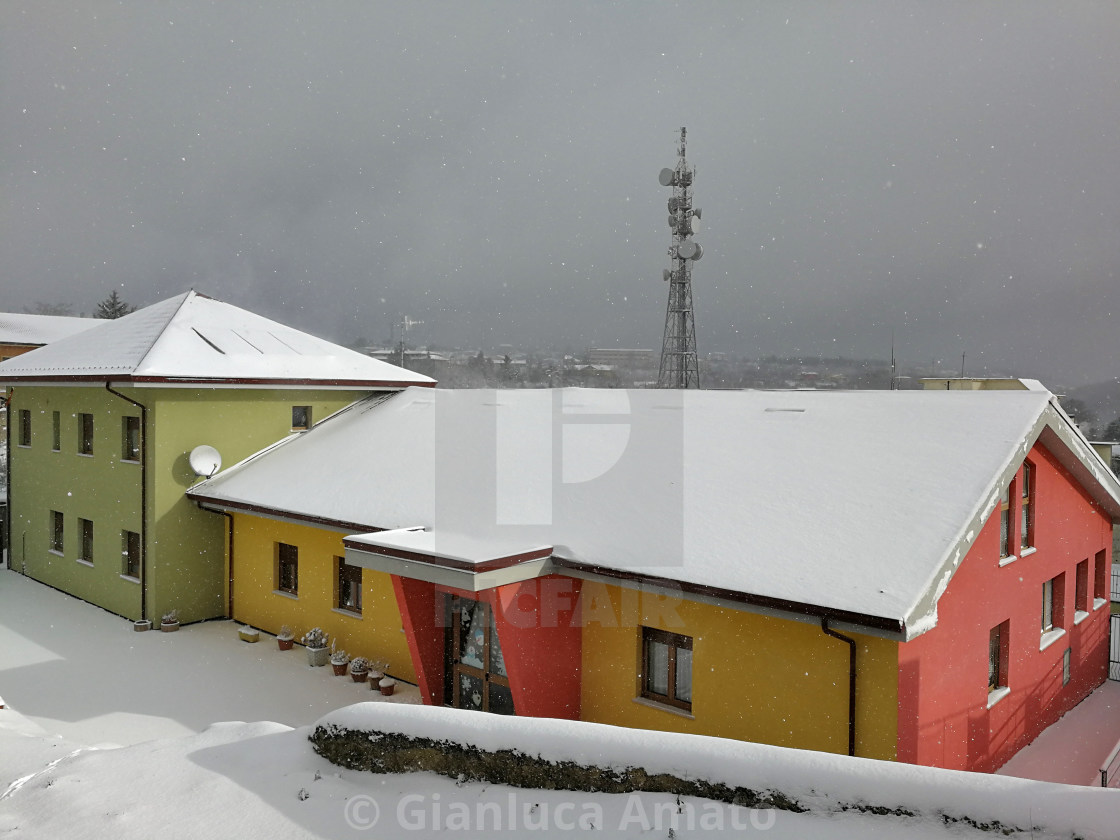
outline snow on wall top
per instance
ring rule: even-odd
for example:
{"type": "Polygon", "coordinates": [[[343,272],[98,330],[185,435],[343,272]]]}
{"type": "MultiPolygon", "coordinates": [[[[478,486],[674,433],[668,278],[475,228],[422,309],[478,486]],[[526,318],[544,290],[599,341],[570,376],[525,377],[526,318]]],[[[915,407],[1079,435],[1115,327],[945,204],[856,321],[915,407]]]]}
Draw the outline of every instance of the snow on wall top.
{"type": "Polygon", "coordinates": [[[69,336],[83,332],[105,322],[100,319],[18,313],[0,313],[0,344],[45,345],[69,336]]]}
{"type": "Polygon", "coordinates": [[[434,532],[433,544],[491,540],[509,554],[511,545],[554,545],[554,557],[608,569],[908,622],[932,619],[930,595],[974,539],[985,506],[1024,455],[1041,423],[1062,422],[1045,391],[939,391],[785,392],[561,390],[407,390],[378,402],[360,402],[311,430],[202,483],[193,490],[200,497],[387,529],[421,526],[434,532]]]}
{"type": "Polygon", "coordinates": [[[286,382],[351,383],[375,386],[381,383],[432,384],[431,379],[350,350],[231,305],[190,291],[114,320],[95,321],[97,326],[79,334],[58,340],[0,365],[0,379],[7,381],[114,377],[155,380],[248,381],[262,380],[273,385],[286,382]]]}

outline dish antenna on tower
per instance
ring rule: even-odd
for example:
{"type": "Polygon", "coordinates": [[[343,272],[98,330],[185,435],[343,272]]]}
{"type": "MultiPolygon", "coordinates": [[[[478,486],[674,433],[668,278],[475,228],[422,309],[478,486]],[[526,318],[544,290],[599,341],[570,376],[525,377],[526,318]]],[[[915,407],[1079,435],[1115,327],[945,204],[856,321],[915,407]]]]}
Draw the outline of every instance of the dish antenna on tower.
{"type": "Polygon", "coordinates": [[[673,237],[668,253],[672,261],[672,268],[663,270],[663,278],[670,284],[658,381],[659,388],[700,388],[691,281],[692,265],[703,257],[703,247],[690,237],[699,232],[702,210],[693,205],[692,185],[695,171],[685,158],[686,129],[681,127],[676,168],[663,168],[659,175],[659,183],[674,190],[667,204],[669,214],[668,221],[673,237]]]}
{"type": "Polygon", "coordinates": [[[208,445],[199,445],[192,450],[189,455],[189,462],[192,470],[198,477],[211,478],[220,468],[222,463],[220,454],[216,448],[208,445]]]}

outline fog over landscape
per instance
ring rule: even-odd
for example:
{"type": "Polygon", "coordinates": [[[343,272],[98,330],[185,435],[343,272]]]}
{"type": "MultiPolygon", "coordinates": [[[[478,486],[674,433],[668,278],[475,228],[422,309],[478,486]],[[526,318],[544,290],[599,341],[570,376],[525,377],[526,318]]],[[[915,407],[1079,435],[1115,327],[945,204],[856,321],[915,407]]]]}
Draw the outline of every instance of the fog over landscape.
{"type": "Polygon", "coordinates": [[[0,310],[16,312],[55,302],[87,314],[112,290],[139,306],[195,289],[341,343],[389,340],[391,323],[405,315],[423,321],[408,337],[445,346],[661,347],[670,238],[660,168],[674,165],[679,127],[687,126],[705,254],[693,274],[699,352],[888,358],[893,334],[900,362],[958,367],[965,351],[968,371],[1037,376],[1054,389],[1117,377],[1120,244],[1120,6],[1115,3],[676,2],[125,2],[13,2],[0,7],[4,36],[0,59],[0,255],[5,271],[0,310]]]}

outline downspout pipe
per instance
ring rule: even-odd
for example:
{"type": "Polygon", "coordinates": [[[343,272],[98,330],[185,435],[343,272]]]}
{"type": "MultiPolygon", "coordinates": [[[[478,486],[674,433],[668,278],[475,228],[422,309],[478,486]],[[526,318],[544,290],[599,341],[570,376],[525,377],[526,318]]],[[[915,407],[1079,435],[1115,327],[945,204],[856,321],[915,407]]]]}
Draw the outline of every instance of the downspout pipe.
{"type": "MultiPolygon", "coordinates": [[[[3,401],[6,413],[5,434],[5,444],[7,456],[7,472],[5,486],[5,500],[4,545],[7,556],[7,567],[12,568],[11,521],[12,517],[11,492],[12,459],[11,430],[13,419],[11,415],[11,405],[14,389],[9,388],[0,398],[3,401]]],[[[21,548],[21,556],[22,573],[26,574],[25,552],[21,548]]]]}
{"type": "Polygon", "coordinates": [[[105,386],[108,392],[138,407],[141,412],[141,427],[140,434],[141,456],[141,528],[140,551],[141,619],[147,619],[147,569],[148,547],[148,514],[147,493],[150,456],[148,449],[148,407],[113,388],[111,381],[106,381],[105,386]]]}
{"type": "Polygon", "coordinates": [[[844,635],[830,628],[828,618],[821,618],[821,629],[827,635],[849,644],[849,684],[848,713],[848,756],[855,756],[856,738],[856,676],[857,654],[856,641],[852,638],[844,635]]]}
{"type": "Polygon", "coordinates": [[[212,511],[226,517],[228,522],[228,593],[227,597],[228,609],[227,618],[232,619],[234,615],[234,522],[233,515],[226,511],[212,511]]]}

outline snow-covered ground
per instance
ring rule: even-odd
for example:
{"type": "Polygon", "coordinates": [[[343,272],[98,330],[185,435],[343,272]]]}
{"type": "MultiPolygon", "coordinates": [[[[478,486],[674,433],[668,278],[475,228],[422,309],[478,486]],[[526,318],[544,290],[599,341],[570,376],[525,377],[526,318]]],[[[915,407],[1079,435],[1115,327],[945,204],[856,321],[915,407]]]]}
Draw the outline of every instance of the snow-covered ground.
{"type": "MultiPolygon", "coordinates": [[[[330,667],[309,668],[302,647],[282,653],[269,635],[252,645],[239,640],[236,623],[219,621],[188,625],[174,633],[134,632],[128,621],[8,570],[0,570],[0,698],[49,732],[78,743],[126,745],[148,740],[196,733],[216,721],[274,721],[290,726],[308,725],[331,710],[371,698],[373,691],[344,677],[335,677],[330,667]]],[[[420,702],[416,688],[400,684],[390,702],[420,702]]]]}
{"type": "MultiPolygon", "coordinates": [[[[1069,784],[1099,785],[1099,768],[1120,741],[1120,682],[1106,681],[1102,686],[1039,736],[1034,742],[1021,750],[997,772],[1001,775],[1069,784]]],[[[1120,838],[1120,821],[1116,833],[1120,838]]]]}
{"type": "MultiPolygon", "coordinates": [[[[633,731],[594,727],[598,754],[631,759],[646,748],[652,765],[701,763],[706,772],[762,779],[824,799],[839,789],[845,798],[924,812],[914,818],[822,809],[808,814],[750,810],[657,794],[615,795],[526,790],[446,779],[428,773],[384,776],[338,768],[314,753],[307,739],[310,726],[324,715],[353,724],[392,722],[407,731],[432,725],[431,710],[417,706],[414,688],[386,701],[324,668],[310,669],[300,649],[281,653],[270,639],[253,645],[238,641],[235,624],[221,621],[187,627],[174,634],[136,633],[119,618],[7,571],[0,571],[0,694],[11,708],[0,712],[0,838],[238,838],[244,840],[320,837],[381,838],[463,836],[569,836],[594,830],[613,837],[660,838],[755,834],[776,840],[910,838],[940,840],[1002,836],[931,816],[935,811],[976,810],[981,819],[997,814],[1050,827],[1034,837],[1120,837],[1120,793],[850,759],[843,757],[680,736],[648,738],[633,731]],[[703,760],[703,752],[714,749],[741,750],[743,764],[703,760]],[[333,712],[354,703],[371,700],[375,705],[333,712]],[[273,722],[207,724],[220,720],[273,722]],[[92,744],[125,746],[92,750],[92,744]]],[[[572,736],[552,731],[553,723],[523,720],[514,736],[523,748],[547,753],[571,748],[572,736]]],[[[465,712],[471,729],[492,728],[500,735],[507,720],[465,712]]]]}

